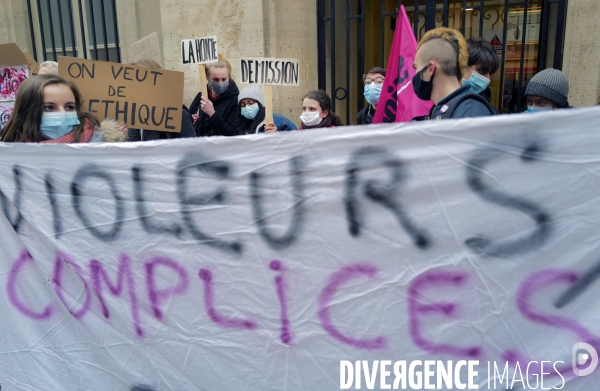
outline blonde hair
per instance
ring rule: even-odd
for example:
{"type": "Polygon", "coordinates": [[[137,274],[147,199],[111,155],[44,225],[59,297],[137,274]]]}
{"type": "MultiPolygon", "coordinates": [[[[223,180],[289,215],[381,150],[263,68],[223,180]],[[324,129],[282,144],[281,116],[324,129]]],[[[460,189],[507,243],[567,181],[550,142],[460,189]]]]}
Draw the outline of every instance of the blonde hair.
{"type": "Polygon", "coordinates": [[[43,68],[45,68],[51,71],[52,73],[53,74],[58,75],[58,63],[54,61],[46,61],[40,64],[40,70],[43,68]]]}
{"type": "Polygon", "coordinates": [[[142,59],[132,63],[131,65],[145,67],[153,69],[162,69],[162,67],[155,61],[151,59],[142,59]]]}
{"type": "Polygon", "coordinates": [[[445,27],[441,27],[428,31],[422,38],[419,43],[417,50],[418,51],[424,46],[427,61],[434,59],[439,62],[444,73],[449,76],[455,76],[460,80],[462,77],[462,72],[468,65],[468,46],[464,37],[459,31],[445,27]],[[451,47],[452,50],[447,50],[451,47]]]}
{"type": "Polygon", "coordinates": [[[231,65],[227,59],[220,53],[218,55],[218,62],[206,64],[205,67],[205,72],[207,79],[210,77],[210,70],[213,68],[227,68],[228,72],[228,77],[231,78],[231,76],[232,70],[231,65]]]}

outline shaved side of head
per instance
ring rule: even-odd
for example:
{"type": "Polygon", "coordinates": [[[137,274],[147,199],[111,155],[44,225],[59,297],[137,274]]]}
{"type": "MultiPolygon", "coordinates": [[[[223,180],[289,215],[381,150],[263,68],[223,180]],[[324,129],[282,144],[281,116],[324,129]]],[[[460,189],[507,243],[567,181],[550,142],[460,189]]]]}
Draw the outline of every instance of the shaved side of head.
{"type": "Polygon", "coordinates": [[[426,62],[434,60],[439,64],[442,69],[443,73],[449,76],[456,76],[459,81],[462,77],[462,70],[467,67],[468,55],[467,44],[462,34],[457,30],[441,27],[429,31],[424,35],[419,44],[417,51],[422,61],[426,62]],[[423,56],[421,58],[421,51],[423,56]]]}
{"type": "Polygon", "coordinates": [[[456,49],[447,41],[441,38],[437,38],[428,41],[419,47],[418,52],[419,58],[424,64],[430,61],[435,61],[442,72],[448,76],[454,76],[460,79],[462,76],[458,67],[457,54],[456,49]]]}

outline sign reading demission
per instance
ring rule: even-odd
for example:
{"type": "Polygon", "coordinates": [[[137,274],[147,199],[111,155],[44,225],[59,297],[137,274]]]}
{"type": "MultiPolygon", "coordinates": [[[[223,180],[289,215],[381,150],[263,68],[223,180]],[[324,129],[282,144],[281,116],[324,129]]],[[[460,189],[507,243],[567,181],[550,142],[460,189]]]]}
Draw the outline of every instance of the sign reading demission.
{"type": "Polygon", "coordinates": [[[508,364],[511,379],[518,363],[538,362],[546,376],[544,387],[562,384],[558,372],[574,390],[600,389],[599,376],[578,376],[571,368],[571,350],[579,342],[598,348],[600,286],[596,278],[600,260],[595,230],[600,216],[600,109],[577,109],[538,114],[291,132],[283,134],[138,143],[50,145],[0,143],[0,320],[3,390],[129,389],[142,383],[156,390],[336,390],[353,379],[349,371],[358,360],[406,360],[406,369],[413,362],[479,361],[466,380],[486,390],[488,363],[508,364]],[[540,362],[564,362],[552,368],[540,362]]]}
{"type": "Polygon", "coordinates": [[[240,64],[240,79],[241,83],[248,84],[272,85],[287,86],[299,86],[300,80],[300,66],[298,60],[290,59],[256,58],[242,58],[240,64]]]}

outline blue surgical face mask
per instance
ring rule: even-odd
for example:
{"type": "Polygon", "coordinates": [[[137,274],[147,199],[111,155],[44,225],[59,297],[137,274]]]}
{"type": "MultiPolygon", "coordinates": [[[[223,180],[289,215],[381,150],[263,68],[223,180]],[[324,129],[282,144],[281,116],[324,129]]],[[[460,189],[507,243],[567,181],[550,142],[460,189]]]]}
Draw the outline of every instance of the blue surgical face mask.
{"type": "Polygon", "coordinates": [[[551,107],[544,107],[528,106],[528,109],[524,112],[527,113],[532,113],[547,112],[553,110],[553,108],[551,107]]]}
{"type": "Polygon", "coordinates": [[[229,87],[230,83],[230,81],[228,80],[222,83],[217,82],[212,80],[210,80],[209,85],[210,83],[211,90],[218,95],[220,95],[226,92],[229,87]]]}
{"type": "Polygon", "coordinates": [[[470,90],[472,93],[479,94],[485,90],[488,86],[491,80],[475,71],[471,68],[472,73],[468,80],[462,79],[462,85],[470,85],[470,90]]]}
{"type": "Polygon", "coordinates": [[[378,104],[382,90],[383,85],[373,82],[370,84],[365,85],[364,90],[364,96],[368,103],[373,104],[378,104]]]}
{"type": "Polygon", "coordinates": [[[251,105],[246,105],[245,107],[241,109],[241,115],[250,120],[254,119],[259,111],[259,107],[257,103],[255,103],[251,105]]]}
{"type": "Polygon", "coordinates": [[[48,139],[57,139],[72,131],[80,123],[76,110],[71,112],[44,112],[40,126],[40,130],[43,136],[48,139]]]}

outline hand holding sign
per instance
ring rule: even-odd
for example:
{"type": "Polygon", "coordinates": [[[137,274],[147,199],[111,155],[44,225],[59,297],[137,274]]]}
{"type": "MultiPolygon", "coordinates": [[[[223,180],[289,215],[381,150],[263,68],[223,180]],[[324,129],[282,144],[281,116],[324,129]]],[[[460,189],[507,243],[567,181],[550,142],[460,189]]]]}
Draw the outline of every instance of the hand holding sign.
{"type": "Polygon", "coordinates": [[[213,103],[208,99],[207,99],[203,96],[201,97],[200,108],[201,110],[210,117],[212,117],[215,113],[215,111],[213,103]]]}
{"type": "Polygon", "coordinates": [[[278,132],[278,130],[276,126],[273,122],[271,122],[265,125],[265,132],[267,133],[278,132]]]}

